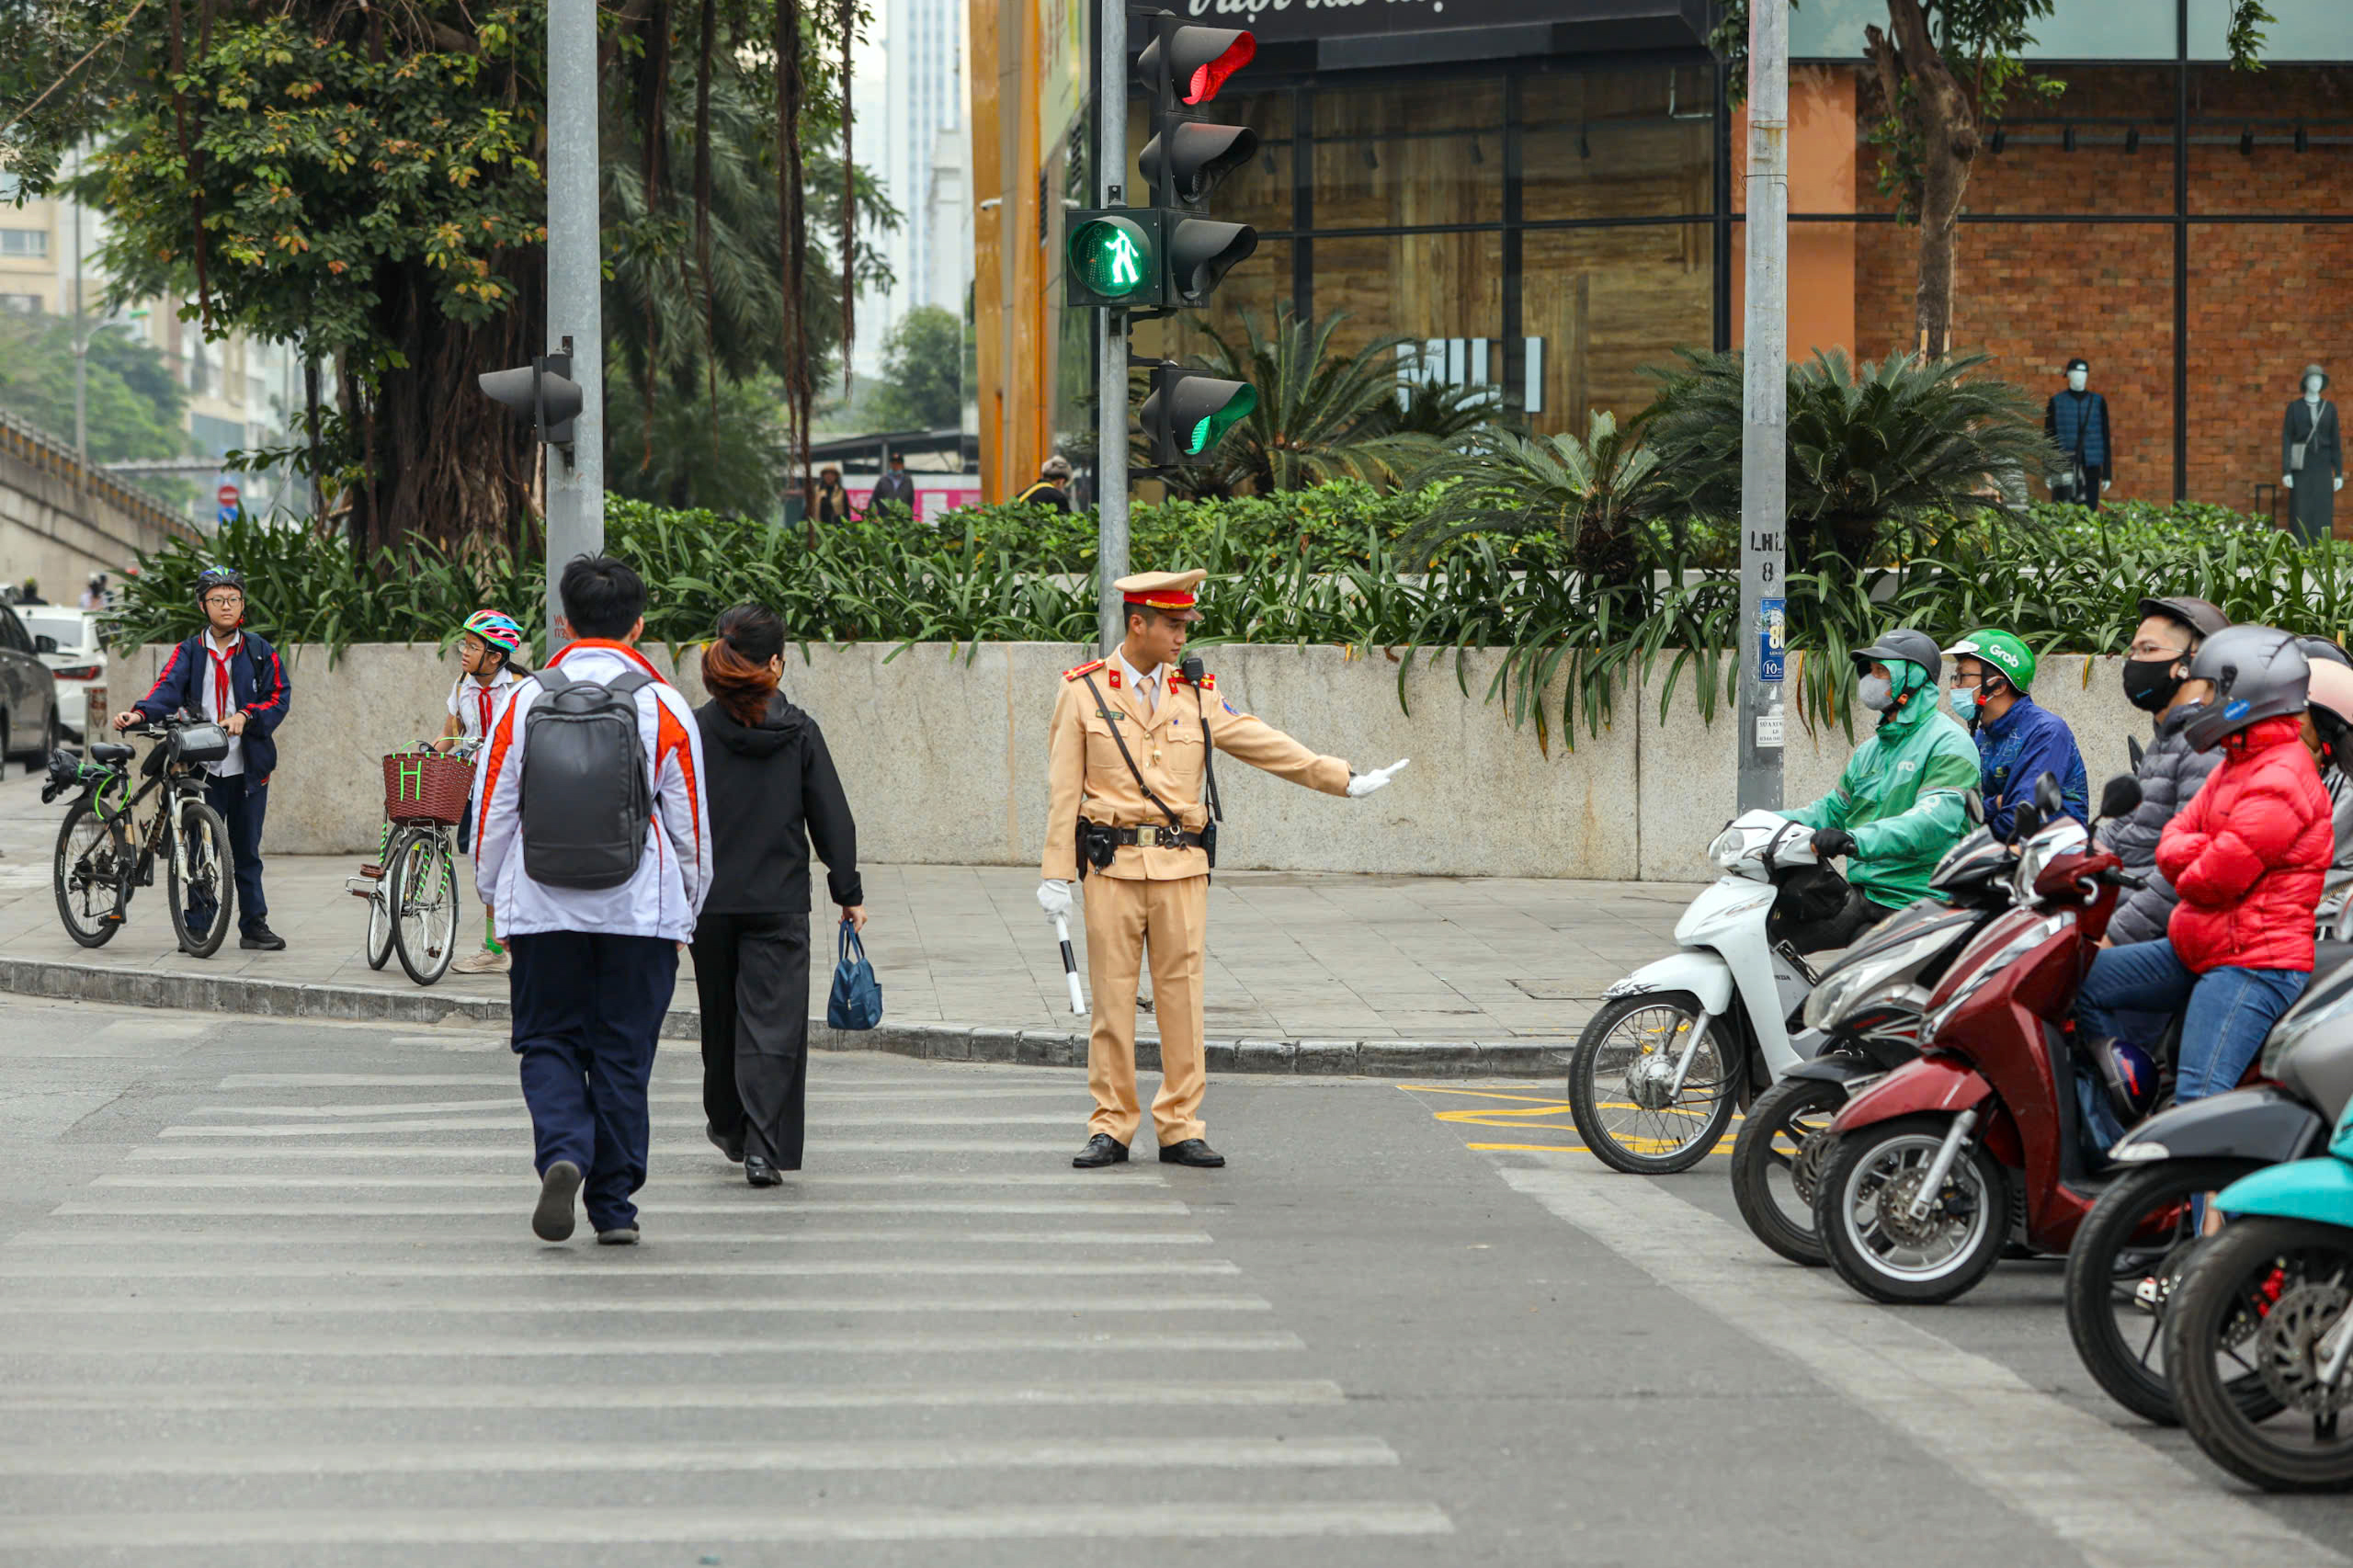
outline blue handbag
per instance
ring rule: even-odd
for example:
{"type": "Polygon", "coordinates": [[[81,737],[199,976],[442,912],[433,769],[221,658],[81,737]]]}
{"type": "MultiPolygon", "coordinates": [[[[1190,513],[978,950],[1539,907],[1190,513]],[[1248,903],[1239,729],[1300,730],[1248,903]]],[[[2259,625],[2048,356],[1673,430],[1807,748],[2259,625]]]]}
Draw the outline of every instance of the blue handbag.
{"type": "Polygon", "coordinates": [[[883,1015],[882,996],[875,973],[864,952],[862,943],[850,922],[844,919],[839,927],[838,956],[828,1005],[827,1022],[831,1028],[843,1030],[862,1030],[875,1028],[883,1015]]]}

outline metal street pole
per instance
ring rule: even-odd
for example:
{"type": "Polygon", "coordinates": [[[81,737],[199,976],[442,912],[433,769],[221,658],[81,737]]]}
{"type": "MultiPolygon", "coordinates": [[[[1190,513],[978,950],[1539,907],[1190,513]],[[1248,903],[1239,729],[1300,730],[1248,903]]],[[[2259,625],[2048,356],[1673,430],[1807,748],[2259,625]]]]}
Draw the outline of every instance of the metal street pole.
{"type": "MultiPolygon", "coordinates": [[[[1107,655],[1124,637],[1124,614],[1113,582],[1128,574],[1130,478],[1128,426],[1129,324],[1126,311],[1101,312],[1097,399],[1098,614],[1101,652],[1107,655]]],[[[1099,207],[1122,206],[1127,153],[1127,28],[1126,0],[1099,0],[1097,86],[1099,207]]]]}
{"type": "MultiPolygon", "coordinates": [[[[83,205],[77,189],[73,198],[73,301],[74,322],[72,344],[74,359],[74,450],[81,472],[76,481],[77,488],[85,482],[88,466],[86,415],[86,368],[88,335],[85,308],[83,245],[83,205]]],[[[77,148],[74,163],[77,182],[83,171],[83,158],[77,148]]]]}
{"type": "Polygon", "coordinates": [[[1787,414],[1788,0],[1751,0],[1750,12],[1744,382],[1738,808],[1777,810],[1782,804],[1786,627],[1785,567],[1787,414]]]}
{"type": "Polygon", "coordinates": [[[599,251],[597,38],[596,0],[551,0],[548,9],[548,205],[546,353],[561,353],[569,339],[572,380],[581,387],[584,405],[574,422],[574,456],[569,461],[552,449],[546,454],[546,585],[550,649],[560,644],[558,581],[566,563],[579,554],[601,552],[604,541],[604,494],[602,458],[601,280],[599,251]]]}

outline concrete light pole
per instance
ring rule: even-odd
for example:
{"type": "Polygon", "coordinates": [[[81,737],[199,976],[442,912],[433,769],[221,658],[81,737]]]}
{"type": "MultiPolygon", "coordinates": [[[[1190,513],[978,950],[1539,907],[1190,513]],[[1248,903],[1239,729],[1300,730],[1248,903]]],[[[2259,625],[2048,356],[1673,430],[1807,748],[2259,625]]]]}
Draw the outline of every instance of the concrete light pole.
{"type": "MultiPolygon", "coordinates": [[[[1098,363],[1097,413],[1098,608],[1100,652],[1107,656],[1123,639],[1125,620],[1121,597],[1111,585],[1128,574],[1130,488],[1128,421],[1129,320],[1127,312],[1114,309],[1102,312],[1098,363]]],[[[1099,205],[1107,209],[1122,205],[1127,153],[1127,0],[1097,0],[1097,150],[1099,205]]]]}
{"type": "Polygon", "coordinates": [[[1738,809],[1778,810],[1782,803],[1786,626],[1785,556],[1787,431],[1788,0],[1751,0],[1749,53],[1749,147],[1745,207],[1741,610],[1739,626],[1738,776],[1738,809]]]}
{"type": "Polygon", "coordinates": [[[570,377],[581,389],[583,404],[574,420],[572,459],[545,447],[539,449],[546,468],[546,586],[549,649],[561,645],[559,581],[565,564],[578,554],[601,552],[604,543],[604,493],[602,455],[601,281],[599,242],[597,39],[596,0],[551,0],[549,6],[547,315],[545,354],[571,351],[570,377]]]}

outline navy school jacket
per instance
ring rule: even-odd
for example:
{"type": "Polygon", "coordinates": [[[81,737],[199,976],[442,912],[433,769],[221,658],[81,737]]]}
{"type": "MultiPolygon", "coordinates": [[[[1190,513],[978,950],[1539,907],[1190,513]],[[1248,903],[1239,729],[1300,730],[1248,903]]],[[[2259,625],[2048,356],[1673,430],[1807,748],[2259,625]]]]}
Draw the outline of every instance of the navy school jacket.
{"type": "MultiPolygon", "coordinates": [[[[266,784],[276,767],[274,732],[290,707],[290,687],[278,652],[256,633],[245,631],[229,662],[233,699],[248,722],[243,737],[245,776],[253,788],[266,784]]],[[[199,681],[210,678],[211,660],[203,645],[205,633],[199,632],[173,649],[151,691],[132,706],[151,721],[182,709],[192,715],[202,714],[204,699],[199,681]]]]}

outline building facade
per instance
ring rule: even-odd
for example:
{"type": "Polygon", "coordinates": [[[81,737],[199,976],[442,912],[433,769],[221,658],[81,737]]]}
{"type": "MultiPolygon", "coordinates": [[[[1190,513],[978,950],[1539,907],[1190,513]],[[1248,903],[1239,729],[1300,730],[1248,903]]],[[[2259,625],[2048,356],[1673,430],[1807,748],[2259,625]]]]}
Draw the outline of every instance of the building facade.
{"type": "MultiPolygon", "coordinates": [[[[1252,27],[1261,51],[1216,106],[1259,131],[1259,155],[1218,191],[1215,214],[1256,226],[1260,249],[1160,344],[1178,355],[1280,304],[1320,316],[1343,312],[1342,342],[1407,338],[1399,374],[1487,387],[1538,431],[1583,430],[1590,410],[1639,411],[1677,348],[1735,346],[1740,329],[1745,129],[1705,41],[1711,17],[1705,0],[1412,0],[1354,7],[1200,0],[1201,20],[1252,27]]],[[[2086,358],[2119,427],[2114,499],[2185,497],[2264,512],[2278,506],[2281,418],[2306,363],[2353,368],[2353,7],[2339,0],[2275,0],[2262,73],[2232,72],[2223,47],[2225,0],[2059,0],[2032,62],[2065,86],[2051,97],[2019,95],[1976,161],[1962,225],[1953,343],[1994,355],[1993,371],[2040,393],[2059,388],[2067,360],[2086,358]]],[[[1912,345],[1917,237],[1881,190],[1861,28],[1885,17],[1881,0],[1808,0],[1792,14],[1790,352],[1879,357],[1912,345]]],[[[1089,316],[1010,291],[1024,272],[1058,288],[1059,196],[1085,197],[1083,138],[1031,131],[1014,176],[975,179],[1017,216],[978,225],[978,245],[1036,250],[1035,264],[980,270],[984,455],[992,403],[1009,408],[987,477],[992,495],[1018,487],[1049,446],[1086,438],[1089,316]]],[[[1131,153],[1146,134],[1131,114],[1131,153]]]]}

